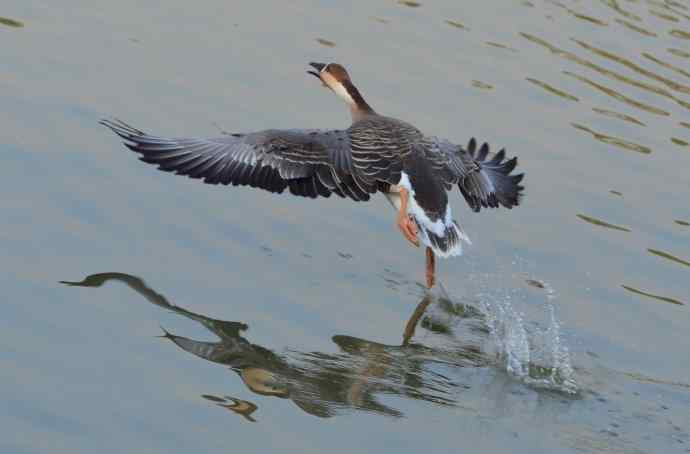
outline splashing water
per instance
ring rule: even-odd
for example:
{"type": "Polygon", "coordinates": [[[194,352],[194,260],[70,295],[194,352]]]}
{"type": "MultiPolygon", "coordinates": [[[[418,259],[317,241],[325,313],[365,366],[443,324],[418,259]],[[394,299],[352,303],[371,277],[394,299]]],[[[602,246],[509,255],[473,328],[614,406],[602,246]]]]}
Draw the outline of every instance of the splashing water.
{"type": "Polygon", "coordinates": [[[578,394],[578,387],[575,379],[568,348],[561,339],[561,328],[551,301],[555,297],[552,290],[548,289],[545,311],[548,318],[547,326],[544,328],[535,323],[527,325],[523,320],[523,316],[514,309],[510,294],[498,299],[495,295],[480,294],[479,308],[485,317],[485,321],[490,333],[490,346],[507,372],[530,386],[572,394],[578,394]]]}

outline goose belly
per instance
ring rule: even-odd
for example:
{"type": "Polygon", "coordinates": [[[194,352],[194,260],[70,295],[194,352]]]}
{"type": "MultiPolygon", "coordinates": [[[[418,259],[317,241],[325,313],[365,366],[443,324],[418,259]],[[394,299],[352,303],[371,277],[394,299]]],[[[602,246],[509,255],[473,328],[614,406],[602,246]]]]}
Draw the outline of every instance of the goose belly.
{"type": "Polygon", "coordinates": [[[386,198],[398,212],[402,205],[400,188],[408,189],[409,197],[407,208],[407,213],[413,217],[419,229],[420,242],[434,250],[435,254],[441,257],[447,257],[462,254],[462,241],[471,244],[470,240],[457,223],[453,220],[450,205],[446,203],[444,209],[444,213],[442,217],[434,219],[421,207],[416,198],[416,192],[407,174],[402,171],[400,180],[397,185],[391,185],[390,191],[385,193],[386,198]]]}

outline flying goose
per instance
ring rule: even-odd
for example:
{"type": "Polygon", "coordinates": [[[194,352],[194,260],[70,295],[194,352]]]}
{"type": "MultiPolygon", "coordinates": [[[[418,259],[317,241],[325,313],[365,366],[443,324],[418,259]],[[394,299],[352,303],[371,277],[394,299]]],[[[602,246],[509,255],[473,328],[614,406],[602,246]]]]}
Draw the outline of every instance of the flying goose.
{"type": "Polygon", "coordinates": [[[519,205],[523,188],[520,184],[524,174],[511,174],[517,163],[517,157],[506,160],[504,149],[491,156],[486,142],[479,147],[473,137],[465,148],[447,140],[425,135],[409,123],[376,113],[352,82],[348,72],[340,64],[309,63],[315,71],[308,71],[348,104],[353,119],[350,128],[337,130],[308,129],[266,130],[257,132],[230,134],[214,138],[168,138],[150,135],[115,119],[107,119],[100,122],[121,137],[128,148],[140,154],[140,160],[157,166],[161,170],[200,179],[209,184],[246,185],[279,194],[287,189],[294,195],[313,198],[328,197],[332,194],[358,201],[367,201],[375,192],[382,192],[397,210],[397,224],[403,235],[415,246],[426,245],[426,282],[429,289],[435,284],[435,256],[446,257],[460,255],[462,251],[461,241],[471,242],[457,222],[452,218],[447,193],[456,184],[472,210],[478,213],[481,208],[511,207],[519,205]]]}

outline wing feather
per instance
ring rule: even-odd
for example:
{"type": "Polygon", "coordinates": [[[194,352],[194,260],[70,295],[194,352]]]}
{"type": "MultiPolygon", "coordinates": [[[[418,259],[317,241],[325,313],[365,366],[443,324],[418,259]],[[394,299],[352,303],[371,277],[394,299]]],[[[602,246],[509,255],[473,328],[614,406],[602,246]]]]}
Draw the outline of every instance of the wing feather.
{"type": "Polygon", "coordinates": [[[128,148],[141,155],[140,160],[157,166],[161,170],[200,179],[209,184],[246,185],[280,193],[287,188],[293,194],[306,197],[329,197],[332,193],[358,201],[368,200],[371,194],[377,191],[376,186],[362,181],[353,164],[348,131],[302,130],[268,130],[245,134],[231,134],[220,137],[206,139],[196,138],[167,138],[150,135],[119,120],[113,119],[99,122],[121,137],[128,148]]]}
{"type": "Polygon", "coordinates": [[[446,140],[435,138],[427,138],[425,146],[427,157],[431,162],[438,176],[443,180],[447,187],[457,184],[466,201],[474,211],[478,211],[482,208],[495,208],[501,206],[509,208],[519,205],[524,187],[519,184],[523,178],[525,174],[510,175],[517,165],[517,157],[505,160],[506,154],[504,148],[491,157],[489,145],[484,142],[478,149],[476,140],[472,138],[464,149],[446,140]]]}

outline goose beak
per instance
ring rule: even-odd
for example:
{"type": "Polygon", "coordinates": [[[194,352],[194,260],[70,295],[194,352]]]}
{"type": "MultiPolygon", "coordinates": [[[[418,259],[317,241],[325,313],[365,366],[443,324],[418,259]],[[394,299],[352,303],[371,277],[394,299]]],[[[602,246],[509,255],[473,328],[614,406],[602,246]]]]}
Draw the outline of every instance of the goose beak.
{"type": "Polygon", "coordinates": [[[308,71],[306,72],[310,74],[320,79],[321,79],[320,74],[320,73],[326,65],[322,63],[310,62],[309,65],[315,69],[317,70],[315,71],[308,71]]]}

